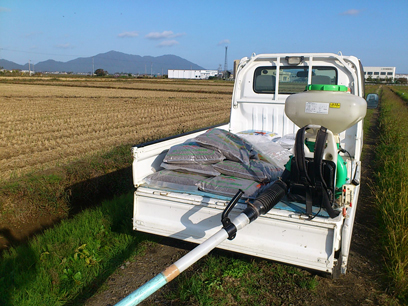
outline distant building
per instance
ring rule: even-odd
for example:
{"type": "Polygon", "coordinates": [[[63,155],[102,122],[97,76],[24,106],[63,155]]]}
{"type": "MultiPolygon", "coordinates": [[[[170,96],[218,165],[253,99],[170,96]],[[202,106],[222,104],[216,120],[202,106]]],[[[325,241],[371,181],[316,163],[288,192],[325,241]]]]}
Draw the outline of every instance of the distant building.
{"type": "Polygon", "coordinates": [[[373,79],[373,80],[378,78],[381,79],[389,79],[393,80],[395,79],[395,75],[396,67],[364,67],[364,76],[366,80],[369,78],[373,79]]]}
{"type": "Polygon", "coordinates": [[[168,70],[168,78],[171,79],[207,79],[210,77],[217,76],[219,71],[215,70],[168,70]]]}
{"type": "Polygon", "coordinates": [[[24,74],[29,74],[30,76],[35,74],[35,72],[30,70],[21,70],[21,73],[24,74]]]}
{"type": "Polygon", "coordinates": [[[396,74],[396,78],[407,78],[408,80],[408,74],[396,74]]]}
{"type": "Polygon", "coordinates": [[[408,84],[408,74],[396,74],[396,83],[403,84],[408,84]]]}

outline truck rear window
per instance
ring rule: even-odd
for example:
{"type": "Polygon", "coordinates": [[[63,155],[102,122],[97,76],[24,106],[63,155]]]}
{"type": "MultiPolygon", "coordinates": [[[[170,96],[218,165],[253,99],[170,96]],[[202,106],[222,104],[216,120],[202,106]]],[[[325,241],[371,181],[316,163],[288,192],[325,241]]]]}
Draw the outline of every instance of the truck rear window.
{"type": "MultiPolygon", "coordinates": [[[[279,73],[278,92],[281,94],[291,94],[304,91],[306,86],[309,84],[326,84],[337,85],[337,70],[333,67],[321,67],[313,66],[312,73],[311,82],[308,82],[309,67],[305,66],[301,67],[281,66],[279,73]]],[[[276,87],[276,67],[267,66],[269,67],[259,67],[255,70],[253,88],[256,93],[260,93],[271,94],[275,93],[276,87]]]]}

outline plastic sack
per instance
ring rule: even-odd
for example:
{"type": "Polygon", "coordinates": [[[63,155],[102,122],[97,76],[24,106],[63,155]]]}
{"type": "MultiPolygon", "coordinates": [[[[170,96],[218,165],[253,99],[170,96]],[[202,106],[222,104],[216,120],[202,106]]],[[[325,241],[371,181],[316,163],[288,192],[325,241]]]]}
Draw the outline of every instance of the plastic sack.
{"type": "Polygon", "coordinates": [[[212,166],[221,173],[225,175],[235,176],[235,177],[248,179],[253,180],[260,182],[267,182],[276,180],[283,173],[283,169],[270,163],[258,160],[250,160],[249,165],[242,164],[234,161],[225,160],[212,166]]]}
{"type": "Polygon", "coordinates": [[[291,150],[286,149],[278,143],[272,142],[258,143],[255,147],[258,152],[259,158],[272,164],[277,166],[282,169],[284,169],[285,165],[293,154],[291,150]]]}
{"type": "Polygon", "coordinates": [[[236,135],[227,131],[220,129],[215,128],[209,130],[205,133],[193,139],[200,145],[204,147],[220,151],[227,159],[248,164],[250,159],[251,158],[257,158],[257,152],[253,149],[252,145],[243,139],[236,135]]]}
{"type": "Polygon", "coordinates": [[[147,176],[144,180],[148,185],[149,187],[168,188],[176,190],[185,191],[197,191],[197,187],[199,183],[208,177],[202,175],[189,173],[185,173],[169,170],[161,170],[159,171],[147,176]]]}
{"type": "Polygon", "coordinates": [[[222,175],[215,177],[206,179],[199,182],[198,187],[199,190],[207,192],[231,197],[235,195],[240,188],[243,192],[244,190],[243,198],[255,198],[263,188],[264,185],[258,182],[241,178],[237,178],[232,176],[227,176],[222,175]]]}
{"type": "Polygon", "coordinates": [[[175,170],[183,172],[194,173],[200,174],[208,176],[216,176],[220,175],[220,171],[219,173],[212,165],[208,164],[171,164],[162,162],[160,166],[168,170],[175,170]]]}
{"type": "Polygon", "coordinates": [[[237,133],[238,136],[243,139],[247,141],[251,144],[253,145],[259,142],[264,142],[275,141],[273,142],[279,141],[280,137],[277,133],[265,131],[253,130],[246,130],[248,131],[244,131],[237,133]]]}
{"type": "Polygon", "coordinates": [[[205,148],[194,142],[189,141],[185,143],[173,146],[170,148],[163,161],[167,163],[187,164],[189,163],[206,164],[210,164],[219,162],[225,159],[224,155],[218,151],[210,148],[205,148]]]}
{"type": "Polygon", "coordinates": [[[238,135],[243,138],[252,145],[254,149],[258,152],[259,159],[266,161],[283,169],[285,165],[289,160],[290,156],[293,155],[292,150],[287,150],[292,148],[291,144],[291,140],[292,134],[288,134],[281,138],[274,133],[270,132],[255,132],[246,131],[238,133],[238,135]],[[286,146],[282,146],[281,143],[285,145],[286,146]]]}
{"type": "Polygon", "coordinates": [[[292,150],[294,146],[296,137],[296,134],[289,134],[285,135],[276,142],[279,144],[283,147],[287,149],[292,150]]]}

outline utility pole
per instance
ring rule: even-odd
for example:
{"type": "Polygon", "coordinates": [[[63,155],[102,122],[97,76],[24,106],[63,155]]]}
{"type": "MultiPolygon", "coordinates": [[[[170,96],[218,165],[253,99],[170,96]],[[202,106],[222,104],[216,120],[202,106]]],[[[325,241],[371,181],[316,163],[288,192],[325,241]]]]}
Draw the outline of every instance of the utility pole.
{"type": "Polygon", "coordinates": [[[31,76],[31,72],[30,63],[30,59],[29,61],[29,76],[31,76]]]}
{"type": "Polygon", "coordinates": [[[227,52],[228,46],[225,46],[225,56],[224,71],[226,72],[228,70],[227,57],[227,52]]]}
{"type": "Polygon", "coordinates": [[[95,75],[94,74],[94,70],[95,72],[94,67],[94,59],[92,56],[92,71],[91,76],[95,75]]]}

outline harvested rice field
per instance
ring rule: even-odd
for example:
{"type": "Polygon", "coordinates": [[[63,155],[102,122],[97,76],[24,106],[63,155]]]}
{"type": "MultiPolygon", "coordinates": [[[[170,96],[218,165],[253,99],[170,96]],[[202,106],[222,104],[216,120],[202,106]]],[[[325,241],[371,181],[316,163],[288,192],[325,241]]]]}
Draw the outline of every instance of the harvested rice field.
{"type": "Polygon", "coordinates": [[[89,79],[24,78],[20,79],[0,79],[0,180],[5,180],[37,170],[42,170],[71,161],[84,156],[125,144],[134,145],[151,140],[212,125],[228,122],[231,101],[232,83],[221,83],[206,81],[200,81],[144,80],[123,80],[89,79]]]}

